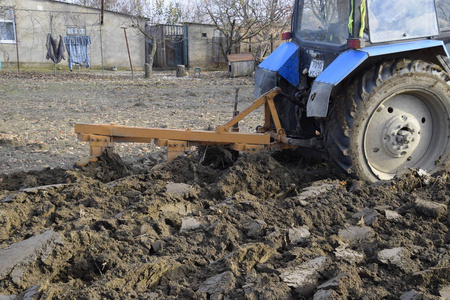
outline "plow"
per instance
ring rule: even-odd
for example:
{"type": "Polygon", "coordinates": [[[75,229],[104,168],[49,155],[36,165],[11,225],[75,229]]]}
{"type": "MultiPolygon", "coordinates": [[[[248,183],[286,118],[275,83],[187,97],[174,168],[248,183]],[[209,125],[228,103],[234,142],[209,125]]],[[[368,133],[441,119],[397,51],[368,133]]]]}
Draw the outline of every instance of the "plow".
{"type": "Polygon", "coordinates": [[[320,147],[320,140],[304,140],[289,138],[282,127],[279,118],[273,99],[282,92],[280,88],[274,88],[257,99],[247,108],[238,114],[225,124],[218,127],[213,131],[187,129],[187,130],[137,127],[103,124],[75,124],[75,131],[80,141],[89,142],[90,148],[90,156],[99,156],[108,147],[113,147],[115,143],[127,142],[144,143],[149,143],[153,141],[156,145],[167,149],[167,156],[169,161],[197,146],[210,145],[224,145],[235,151],[250,153],[261,151],[292,149],[299,146],[311,146],[320,147]],[[264,125],[258,127],[255,133],[239,133],[238,122],[263,105],[264,107],[264,125]]]}

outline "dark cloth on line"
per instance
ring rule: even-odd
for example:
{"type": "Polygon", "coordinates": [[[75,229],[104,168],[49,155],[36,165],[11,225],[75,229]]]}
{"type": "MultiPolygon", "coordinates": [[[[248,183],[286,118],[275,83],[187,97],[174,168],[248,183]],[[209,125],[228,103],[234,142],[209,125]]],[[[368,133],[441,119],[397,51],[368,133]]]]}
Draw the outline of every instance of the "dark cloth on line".
{"type": "Polygon", "coordinates": [[[47,36],[46,44],[47,52],[46,59],[51,59],[54,63],[58,63],[63,59],[65,60],[66,56],[65,55],[65,47],[62,36],[59,36],[59,43],[58,40],[53,38],[50,32],[47,36]]]}

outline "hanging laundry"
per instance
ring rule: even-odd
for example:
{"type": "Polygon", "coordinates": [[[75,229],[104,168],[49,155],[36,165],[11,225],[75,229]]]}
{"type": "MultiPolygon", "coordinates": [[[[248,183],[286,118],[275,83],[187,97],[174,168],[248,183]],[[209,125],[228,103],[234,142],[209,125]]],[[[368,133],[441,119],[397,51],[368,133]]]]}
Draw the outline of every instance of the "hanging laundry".
{"type": "Polygon", "coordinates": [[[67,51],[69,55],[68,64],[71,72],[73,64],[81,64],[85,63],[87,69],[90,67],[90,62],[88,52],[88,47],[91,43],[90,36],[64,36],[64,40],[67,51]]]}
{"type": "Polygon", "coordinates": [[[50,32],[47,36],[46,44],[47,52],[46,59],[50,59],[55,63],[59,63],[61,60],[66,58],[65,55],[65,47],[62,36],[59,36],[59,43],[58,40],[53,38],[50,32]]]}

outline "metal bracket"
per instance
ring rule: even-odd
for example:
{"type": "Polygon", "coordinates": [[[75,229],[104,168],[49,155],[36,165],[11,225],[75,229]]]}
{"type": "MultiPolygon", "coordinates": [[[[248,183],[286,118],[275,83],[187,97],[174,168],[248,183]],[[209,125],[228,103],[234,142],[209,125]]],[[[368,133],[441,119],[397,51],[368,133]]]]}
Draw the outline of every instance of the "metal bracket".
{"type": "Polygon", "coordinates": [[[167,147],[167,153],[169,162],[170,161],[174,159],[186,151],[188,151],[192,148],[188,141],[177,140],[159,139],[155,139],[154,142],[156,145],[161,146],[167,147]]]}
{"type": "Polygon", "coordinates": [[[233,150],[237,151],[241,151],[249,153],[252,153],[261,151],[265,149],[264,145],[260,145],[242,144],[231,144],[230,147],[233,150]]]}
{"type": "Polygon", "coordinates": [[[90,156],[100,156],[105,148],[108,147],[113,147],[113,142],[112,137],[107,136],[95,135],[91,135],[89,136],[90,148],[90,156]]]}

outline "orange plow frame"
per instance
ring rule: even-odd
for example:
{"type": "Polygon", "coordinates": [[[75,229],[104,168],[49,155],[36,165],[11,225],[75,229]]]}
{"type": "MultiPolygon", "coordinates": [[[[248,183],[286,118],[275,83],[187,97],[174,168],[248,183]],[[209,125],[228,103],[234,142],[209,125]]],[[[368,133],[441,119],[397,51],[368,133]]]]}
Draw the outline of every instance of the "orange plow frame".
{"type": "Polygon", "coordinates": [[[207,145],[229,145],[231,149],[239,151],[252,152],[263,150],[292,148],[296,145],[290,145],[290,139],[286,137],[285,132],[282,127],[274,104],[274,97],[280,93],[280,88],[274,88],[256,100],[246,109],[237,115],[225,124],[216,128],[215,131],[193,130],[189,129],[185,130],[149,128],[116,125],[100,124],[87,124],[81,123],[75,124],[75,131],[78,135],[78,140],[90,142],[90,156],[100,156],[103,151],[106,147],[112,147],[115,142],[130,142],[149,143],[153,140],[156,145],[167,147],[168,159],[171,160],[186,151],[190,151],[192,146],[207,145]],[[264,126],[258,129],[258,133],[250,133],[230,132],[230,129],[250,113],[263,105],[265,106],[265,119],[264,126]],[[276,130],[271,129],[272,121],[276,130]]]}

